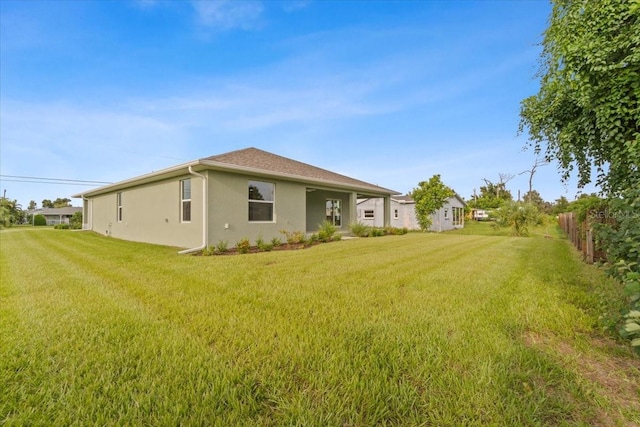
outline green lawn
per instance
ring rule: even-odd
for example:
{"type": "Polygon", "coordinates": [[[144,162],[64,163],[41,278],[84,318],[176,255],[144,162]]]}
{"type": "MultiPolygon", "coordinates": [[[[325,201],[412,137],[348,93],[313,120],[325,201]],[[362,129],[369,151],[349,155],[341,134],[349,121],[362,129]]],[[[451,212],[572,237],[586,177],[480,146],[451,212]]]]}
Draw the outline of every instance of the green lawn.
{"type": "Polygon", "coordinates": [[[624,345],[602,332],[598,317],[616,309],[621,292],[594,267],[582,264],[564,239],[413,233],[403,236],[345,240],[301,250],[218,257],[178,256],[173,248],[125,242],[85,232],[17,229],[0,231],[0,425],[298,425],[321,426],[422,425],[632,425],[640,422],[640,360],[624,345]]]}

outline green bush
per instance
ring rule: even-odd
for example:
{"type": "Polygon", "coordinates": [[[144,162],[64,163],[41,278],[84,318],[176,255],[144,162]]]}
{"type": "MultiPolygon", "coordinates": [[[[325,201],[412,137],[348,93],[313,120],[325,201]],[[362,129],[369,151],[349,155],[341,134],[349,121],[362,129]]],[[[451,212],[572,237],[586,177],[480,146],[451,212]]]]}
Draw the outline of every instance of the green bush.
{"type": "Polygon", "coordinates": [[[265,241],[261,235],[256,239],[256,245],[259,250],[259,251],[263,251],[267,252],[272,250],[274,246],[272,243],[269,243],[265,241]]]}
{"type": "Polygon", "coordinates": [[[337,231],[337,227],[330,222],[325,220],[323,223],[318,226],[318,236],[320,241],[324,242],[328,242],[332,241],[334,235],[337,231]]]}
{"type": "Polygon", "coordinates": [[[70,229],[70,225],[69,224],[65,224],[61,223],[54,226],[54,229],[62,229],[66,230],[70,229]]]}
{"type": "Polygon", "coordinates": [[[244,254],[248,253],[250,249],[250,242],[248,238],[243,238],[236,243],[236,248],[239,253],[244,254]]]}
{"type": "Polygon", "coordinates": [[[402,235],[407,234],[408,230],[405,226],[405,228],[389,227],[385,227],[384,230],[385,234],[390,235],[402,235]]]}
{"type": "Polygon", "coordinates": [[[373,237],[377,237],[384,236],[385,234],[385,230],[382,228],[377,227],[373,227],[370,229],[369,236],[373,237]]]}
{"type": "Polygon", "coordinates": [[[351,234],[352,234],[357,237],[367,237],[369,233],[369,229],[370,227],[364,224],[359,222],[354,222],[356,223],[352,223],[349,227],[351,234]]]}
{"type": "Polygon", "coordinates": [[[36,214],[33,220],[33,224],[36,226],[46,226],[47,224],[46,219],[43,214],[38,214],[37,216],[36,214]]]}
{"type": "Polygon", "coordinates": [[[271,245],[274,247],[277,247],[281,245],[282,243],[281,239],[278,237],[273,237],[271,241],[271,245]]]}
{"type": "Polygon", "coordinates": [[[228,250],[228,242],[223,240],[221,240],[216,244],[215,249],[215,253],[222,254],[226,253],[228,250]]]}
{"type": "Polygon", "coordinates": [[[285,230],[281,230],[281,233],[285,235],[286,240],[288,244],[296,244],[305,243],[306,241],[306,236],[304,232],[300,231],[293,231],[293,232],[285,230]]]}
{"type": "Polygon", "coordinates": [[[509,202],[494,211],[495,219],[493,226],[497,228],[504,227],[510,227],[514,236],[529,236],[529,226],[538,225],[541,221],[541,216],[537,207],[531,203],[527,203],[509,202]]]}
{"type": "Polygon", "coordinates": [[[78,211],[73,214],[70,220],[70,228],[73,229],[82,229],[83,218],[82,211],[78,211]]]}

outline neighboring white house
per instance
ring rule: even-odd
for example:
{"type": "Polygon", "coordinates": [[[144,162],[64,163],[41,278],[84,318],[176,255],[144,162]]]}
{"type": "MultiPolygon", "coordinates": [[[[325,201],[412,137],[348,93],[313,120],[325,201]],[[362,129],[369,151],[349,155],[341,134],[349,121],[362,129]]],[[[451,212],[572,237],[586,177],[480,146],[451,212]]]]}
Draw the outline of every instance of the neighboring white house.
{"type": "Polygon", "coordinates": [[[70,220],[74,213],[78,212],[82,212],[83,208],[81,207],[70,207],[54,208],[42,208],[34,210],[26,211],[30,215],[43,215],[46,219],[48,225],[69,224],[70,220]]]}
{"type": "MultiPolygon", "coordinates": [[[[465,203],[457,194],[448,199],[444,206],[432,215],[432,225],[429,231],[445,231],[464,227],[464,211],[465,203]]],[[[410,230],[418,230],[420,227],[415,214],[415,202],[409,195],[403,196],[392,196],[390,201],[391,207],[391,226],[401,228],[406,228],[410,230]]],[[[358,221],[366,225],[379,227],[383,227],[384,200],[379,198],[370,198],[366,199],[359,199],[357,206],[357,217],[358,221]]]]}

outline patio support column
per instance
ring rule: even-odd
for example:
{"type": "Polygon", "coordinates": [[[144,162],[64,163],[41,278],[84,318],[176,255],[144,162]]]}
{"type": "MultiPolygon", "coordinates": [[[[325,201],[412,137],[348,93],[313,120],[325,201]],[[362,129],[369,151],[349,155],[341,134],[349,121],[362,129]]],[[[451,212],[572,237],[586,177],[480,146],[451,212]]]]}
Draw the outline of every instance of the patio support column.
{"type": "Polygon", "coordinates": [[[385,196],[384,199],[384,217],[383,215],[384,221],[384,227],[390,227],[391,225],[391,209],[390,196],[385,196]]]}
{"type": "Polygon", "coordinates": [[[349,212],[348,225],[355,224],[357,221],[357,193],[353,192],[349,194],[349,212]]]}

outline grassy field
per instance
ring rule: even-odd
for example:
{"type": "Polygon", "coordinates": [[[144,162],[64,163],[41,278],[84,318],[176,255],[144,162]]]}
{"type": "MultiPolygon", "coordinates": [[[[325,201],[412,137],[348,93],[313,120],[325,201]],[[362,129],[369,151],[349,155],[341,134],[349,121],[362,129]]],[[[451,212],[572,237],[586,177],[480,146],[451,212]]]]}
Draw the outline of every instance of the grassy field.
{"type": "Polygon", "coordinates": [[[125,242],[85,232],[22,229],[0,231],[0,425],[296,425],[319,426],[426,425],[640,425],[640,360],[601,329],[598,316],[616,310],[621,290],[594,267],[582,264],[567,242],[558,238],[519,238],[457,234],[422,234],[339,241],[303,250],[217,257],[178,256],[173,248],[125,242]]]}

